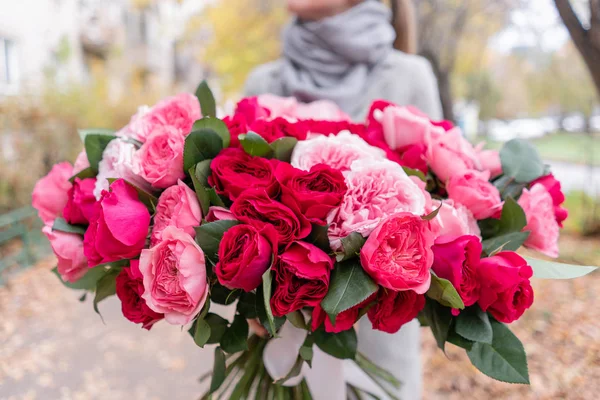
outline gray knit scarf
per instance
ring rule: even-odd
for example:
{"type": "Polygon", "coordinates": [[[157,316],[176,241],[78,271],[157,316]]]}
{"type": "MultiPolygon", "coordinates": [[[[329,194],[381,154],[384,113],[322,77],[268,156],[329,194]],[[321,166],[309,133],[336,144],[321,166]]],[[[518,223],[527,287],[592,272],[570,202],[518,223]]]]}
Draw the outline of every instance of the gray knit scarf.
{"type": "Polygon", "coordinates": [[[348,114],[355,115],[361,108],[364,102],[363,95],[369,74],[378,63],[384,60],[392,49],[395,33],[389,21],[391,17],[389,9],[379,1],[365,1],[341,14],[318,21],[301,21],[296,19],[284,30],[283,45],[284,64],[280,77],[281,93],[286,96],[293,96],[304,102],[319,100],[330,100],[336,103],[348,114]]]}

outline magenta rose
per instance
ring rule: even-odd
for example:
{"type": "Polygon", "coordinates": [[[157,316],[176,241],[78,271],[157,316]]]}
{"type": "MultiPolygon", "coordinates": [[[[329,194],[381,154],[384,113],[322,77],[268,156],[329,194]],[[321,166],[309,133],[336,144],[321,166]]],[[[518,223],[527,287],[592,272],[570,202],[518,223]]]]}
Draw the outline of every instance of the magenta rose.
{"type": "Polygon", "coordinates": [[[114,261],[138,257],[145,245],[150,223],[150,214],[144,204],[139,201],[137,190],[120,178],[111,184],[110,191],[104,191],[101,198],[95,205],[94,212],[84,238],[84,252],[90,267],[114,261]]]}
{"type": "Polygon", "coordinates": [[[201,210],[195,192],[182,182],[178,180],[177,184],[166,189],[161,195],[158,201],[154,218],[154,224],[151,237],[151,246],[153,246],[161,240],[162,232],[167,226],[174,226],[183,230],[192,237],[196,237],[194,228],[200,225],[202,218],[201,210]]]}
{"type": "Polygon", "coordinates": [[[153,311],[164,314],[167,322],[171,324],[182,325],[189,323],[200,312],[206,301],[209,289],[207,279],[204,253],[192,238],[182,230],[169,225],[163,232],[162,241],[154,247],[142,251],[139,267],[143,276],[144,292],[142,297],[153,311]]]}
{"type": "Polygon", "coordinates": [[[250,125],[250,130],[258,134],[269,143],[271,143],[276,140],[283,137],[298,137],[298,133],[296,131],[295,125],[282,117],[271,120],[258,120],[250,125]]]}
{"type": "Polygon", "coordinates": [[[454,238],[447,237],[440,240],[438,239],[432,249],[434,256],[432,268],[438,277],[446,279],[452,283],[466,306],[471,306],[479,299],[480,285],[480,279],[478,275],[478,267],[482,249],[480,239],[475,236],[466,235],[454,238]]]}
{"type": "Polygon", "coordinates": [[[347,189],[342,173],[323,164],[314,165],[308,172],[297,169],[286,163],[281,162],[276,169],[276,176],[281,186],[281,201],[288,206],[299,210],[309,221],[321,225],[325,225],[328,214],[334,209],[340,206],[347,189]]]}
{"type": "Polygon", "coordinates": [[[232,202],[245,191],[249,189],[264,189],[270,196],[275,197],[279,192],[279,185],[275,177],[273,165],[266,159],[259,157],[254,157],[249,155],[240,149],[229,148],[222,151],[211,163],[211,167],[212,173],[208,179],[209,184],[214,187],[217,193],[227,196],[232,202]]]}
{"type": "Polygon", "coordinates": [[[333,260],[324,252],[312,244],[301,242],[294,242],[289,245],[277,259],[273,267],[275,288],[270,303],[274,316],[282,316],[305,307],[313,307],[318,305],[326,295],[329,287],[330,274],[333,267],[333,260]]]}
{"type": "Polygon", "coordinates": [[[151,132],[143,146],[136,152],[135,156],[134,171],[156,188],[163,189],[176,184],[179,179],[183,179],[185,176],[183,169],[183,152],[185,141],[185,137],[178,131],[174,127],[166,126],[151,132]]]}
{"type": "Polygon", "coordinates": [[[243,99],[237,103],[236,108],[234,115],[242,114],[249,125],[258,119],[264,119],[268,118],[271,114],[270,110],[260,105],[257,97],[248,97],[243,99]]]}
{"type": "Polygon", "coordinates": [[[413,320],[425,306],[425,296],[422,294],[418,294],[411,290],[399,291],[380,289],[377,296],[375,304],[369,309],[367,314],[373,329],[392,334],[398,332],[403,325],[413,320]]]}
{"type": "Polygon", "coordinates": [[[32,196],[32,206],[38,211],[38,215],[46,225],[52,224],[56,217],[61,216],[64,208],[68,201],[68,193],[72,186],[68,179],[73,175],[73,169],[70,163],[66,162],[55,164],[49,173],[38,181],[34,188],[32,196]]]}
{"type": "Polygon", "coordinates": [[[502,200],[499,192],[497,188],[487,180],[490,174],[475,172],[467,172],[466,174],[452,176],[446,186],[447,194],[455,203],[463,205],[469,209],[475,218],[479,220],[491,217],[497,213],[502,207],[502,200]]]}
{"type": "Polygon", "coordinates": [[[555,218],[560,227],[563,227],[563,222],[568,216],[568,212],[565,208],[561,207],[565,200],[565,197],[563,193],[561,187],[561,183],[552,175],[554,174],[550,174],[543,177],[539,178],[531,183],[531,187],[538,183],[544,186],[551,196],[553,201],[555,218]]]}
{"type": "Polygon", "coordinates": [[[233,116],[228,116],[222,119],[226,125],[230,133],[230,138],[231,138],[229,147],[235,148],[240,147],[239,135],[248,133],[249,129],[247,122],[245,118],[242,114],[236,114],[233,116]]]}
{"type": "Polygon", "coordinates": [[[116,278],[116,294],[120,301],[123,315],[130,321],[137,324],[141,323],[143,328],[149,330],[157,322],[164,318],[164,315],[156,312],[149,308],[142,296],[144,292],[143,277],[139,269],[139,260],[131,260],[129,268],[124,268],[116,278]]]}
{"type": "Polygon", "coordinates": [[[63,280],[69,282],[74,283],[84,276],[87,271],[89,270],[83,247],[83,239],[80,235],[53,230],[50,226],[46,225],[42,230],[50,242],[52,249],[56,256],[58,261],[57,265],[57,269],[63,280]]]}
{"type": "Polygon", "coordinates": [[[509,323],[519,319],[528,308],[533,304],[534,294],[530,282],[533,273],[532,269],[523,258],[514,252],[506,251],[498,253],[494,256],[482,259],[479,266],[479,275],[482,288],[478,303],[483,311],[489,311],[498,321],[509,323]]]}
{"type": "Polygon", "coordinates": [[[208,222],[215,222],[221,220],[234,220],[236,219],[229,209],[222,207],[215,206],[211,206],[207,215],[205,219],[208,222]]]}
{"type": "Polygon", "coordinates": [[[225,232],[219,246],[219,261],[215,267],[215,272],[221,284],[229,289],[240,289],[249,292],[257,288],[262,282],[262,276],[271,265],[274,256],[277,252],[277,233],[272,226],[267,224],[260,230],[251,225],[242,224],[234,226],[225,232]]]}
{"type": "Polygon", "coordinates": [[[428,225],[421,217],[410,213],[403,212],[393,215],[381,222],[368,238],[360,252],[361,263],[364,269],[376,283],[386,288],[397,291],[413,290],[419,294],[425,293],[429,288],[431,280],[430,268],[433,262],[433,254],[431,248],[434,242],[434,236],[428,225]]]}
{"type": "Polygon", "coordinates": [[[88,224],[90,219],[91,219],[96,201],[94,194],[94,190],[96,182],[96,178],[91,178],[83,179],[75,178],[72,186],[68,193],[68,200],[63,211],[63,214],[66,221],[71,224],[88,224]]]}
{"type": "Polygon", "coordinates": [[[530,189],[524,189],[518,203],[526,214],[527,224],[523,231],[530,231],[529,236],[525,242],[524,245],[540,252],[550,257],[558,257],[559,252],[558,243],[560,228],[555,216],[555,208],[552,197],[543,184],[538,183],[533,185],[530,189]]]}
{"type": "Polygon", "coordinates": [[[316,331],[323,324],[326,332],[333,333],[337,333],[351,329],[358,320],[360,311],[372,302],[376,298],[376,294],[373,294],[365,300],[357,305],[336,315],[335,323],[332,323],[330,319],[320,305],[315,306],[312,313],[311,330],[316,331]]]}
{"type": "Polygon", "coordinates": [[[240,195],[234,202],[231,207],[231,211],[238,221],[255,226],[259,230],[266,224],[272,224],[278,235],[278,244],[286,244],[296,240],[304,238],[309,235],[312,227],[309,221],[300,214],[285,205],[270,198],[264,190],[258,189],[253,190],[247,190],[240,195]]]}
{"type": "Polygon", "coordinates": [[[427,154],[427,159],[431,169],[444,184],[453,176],[461,176],[472,170],[479,170],[480,168],[478,157],[474,148],[462,135],[459,129],[457,128],[445,133],[434,135],[430,138],[427,154]]]}

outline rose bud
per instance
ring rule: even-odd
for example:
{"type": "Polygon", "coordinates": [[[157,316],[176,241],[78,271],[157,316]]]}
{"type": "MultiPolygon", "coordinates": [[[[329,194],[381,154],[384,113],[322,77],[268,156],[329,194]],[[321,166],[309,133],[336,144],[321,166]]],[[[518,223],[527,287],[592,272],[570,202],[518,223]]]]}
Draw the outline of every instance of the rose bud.
{"type": "Polygon", "coordinates": [[[357,321],[360,311],[376,298],[376,292],[365,300],[357,305],[336,315],[335,323],[331,323],[330,319],[320,305],[317,305],[313,310],[311,327],[312,331],[316,331],[324,323],[325,331],[329,333],[337,333],[351,329],[357,321]]]}
{"type": "Polygon", "coordinates": [[[39,216],[45,224],[52,224],[56,217],[61,216],[69,197],[68,193],[72,186],[68,179],[72,176],[73,169],[70,163],[66,162],[62,162],[53,166],[50,172],[36,183],[32,195],[32,205],[38,212],[39,216]]]}
{"type": "Polygon", "coordinates": [[[275,316],[282,316],[305,307],[313,307],[319,304],[327,293],[329,286],[330,273],[333,267],[333,260],[324,252],[312,244],[301,242],[293,242],[286,249],[277,259],[273,267],[275,287],[271,300],[272,311],[275,316]]]}
{"type": "Polygon", "coordinates": [[[368,311],[367,315],[372,324],[373,329],[392,334],[398,332],[403,325],[413,320],[425,306],[425,296],[422,294],[418,294],[411,290],[401,291],[398,292],[381,288],[379,291],[375,304],[368,311]]]}
{"type": "Polygon", "coordinates": [[[63,214],[66,221],[71,224],[88,224],[92,216],[96,199],[94,195],[94,190],[96,182],[96,178],[91,178],[83,179],[75,178],[72,186],[68,193],[68,200],[63,211],[63,214]]]}
{"type": "Polygon", "coordinates": [[[57,270],[63,280],[69,282],[74,283],[84,276],[89,269],[87,261],[84,254],[83,244],[83,240],[81,236],[77,234],[52,230],[50,226],[46,225],[42,230],[49,240],[53,251],[58,259],[57,270]]]}
{"type": "Polygon", "coordinates": [[[163,314],[157,313],[148,307],[145,300],[141,297],[144,292],[143,277],[139,269],[139,260],[130,260],[130,268],[124,268],[116,278],[116,294],[121,302],[123,315],[130,321],[137,324],[141,323],[143,328],[149,330],[155,323],[164,318],[163,314]]]}
{"type": "Polygon", "coordinates": [[[158,201],[154,218],[154,224],[151,237],[151,245],[153,246],[161,240],[162,231],[168,226],[174,226],[183,230],[191,236],[195,238],[195,232],[194,227],[199,226],[202,218],[201,209],[194,191],[180,180],[177,184],[166,189],[161,195],[158,201]]]}
{"type": "Polygon", "coordinates": [[[277,233],[273,227],[267,224],[260,230],[253,226],[244,224],[234,226],[225,232],[219,246],[219,261],[215,267],[215,272],[221,284],[230,289],[240,289],[249,292],[257,288],[262,282],[262,277],[271,265],[274,254],[277,250],[277,233]]]}
{"type": "Polygon", "coordinates": [[[150,222],[150,214],[144,204],[139,201],[137,190],[120,178],[110,186],[110,191],[103,191],[101,199],[95,203],[94,213],[84,237],[84,252],[90,267],[113,261],[138,257],[145,244],[150,222]]]}

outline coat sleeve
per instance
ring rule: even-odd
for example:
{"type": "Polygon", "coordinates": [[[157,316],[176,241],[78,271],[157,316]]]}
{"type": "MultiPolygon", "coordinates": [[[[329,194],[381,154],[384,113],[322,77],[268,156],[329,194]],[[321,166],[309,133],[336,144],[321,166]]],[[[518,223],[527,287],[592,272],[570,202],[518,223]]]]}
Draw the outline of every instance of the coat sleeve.
{"type": "Polygon", "coordinates": [[[412,92],[413,96],[411,104],[417,107],[428,115],[432,120],[439,120],[443,119],[443,115],[440,96],[437,81],[430,64],[426,59],[420,59],[418,65],[418,66],[413,73],[413,81],[415,86],[412,92]]]}
{"type": "Polygon", "coordinates": [[[274,94],[279,94],[277,93],[273,93],[273,82],[276,78],[277,71],[279,64],[277,60],[257,67],[251,71],[246,80],[243,92],[243,95],[247,97],[256,96],[269,93],[274,94]]]}

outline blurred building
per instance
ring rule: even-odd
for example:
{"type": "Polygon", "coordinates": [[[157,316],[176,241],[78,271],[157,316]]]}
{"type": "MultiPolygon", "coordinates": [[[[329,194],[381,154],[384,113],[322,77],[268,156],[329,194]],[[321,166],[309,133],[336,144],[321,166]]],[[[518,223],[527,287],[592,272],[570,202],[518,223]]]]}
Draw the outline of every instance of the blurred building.
{"type": "Polygon", "coordinates": [[[202,66],[193,60],[203,42],[202,38],[186,39],[185,32],[187,21],[202,9],[210,0],[19,0],[2,0],[0,4],[0,95],[18,94],[34,89],[50,78],[59,85],[70,83],[83,83],[90,78],[91,69],[96,65],[103,65],[110,70],[111,92],[118,96],[125,88],[124,81],[133,77],[145,84],[163,87],[171,87],[176,84],[188,85],[199,81],[203,74],[202,66]]]}

